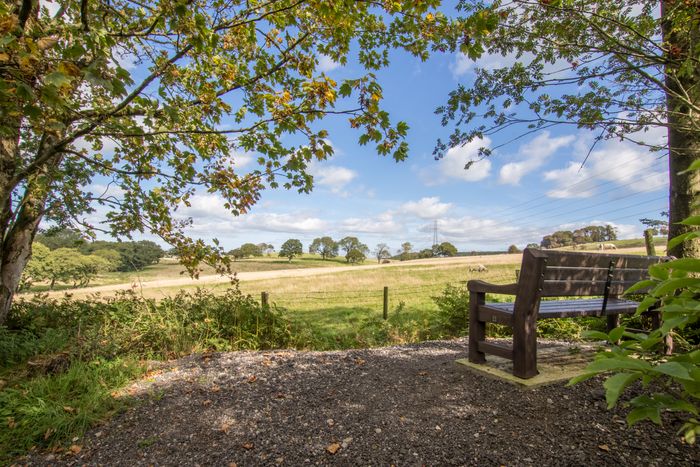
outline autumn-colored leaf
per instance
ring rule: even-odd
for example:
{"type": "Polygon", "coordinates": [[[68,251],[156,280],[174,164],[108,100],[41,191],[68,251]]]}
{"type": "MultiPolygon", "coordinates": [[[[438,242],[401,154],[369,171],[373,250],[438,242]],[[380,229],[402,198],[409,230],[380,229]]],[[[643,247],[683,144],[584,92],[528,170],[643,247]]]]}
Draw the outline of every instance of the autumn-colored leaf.
{"type": "Polygon", "coordinates": [[[339,443],[332,443],[325,449],[331,454],[335,454],[340,450],[341,446],[339,443]]]}
{"type": "Polygon", "coordinates": [[[605,444],[603,444],[598,446],[599,449],[606,452],[609,452],[610,450],[609,446],[605,444]]]}
{"type": "Polygon", "coordinates": [[[76,409],[72,407],[68,406],[63,406],[63,410],[66,412],[71,413],[75,413],[76,411],[76,409]]]}
{"type": "Polygon", "coordinates": [[[50,429],[47,429],[43,436],[44,440],[48,440],[55,431],[53,428],[48,428],[50,429]]]}
{"type": "Polygon", "coordinates": [[[248,378],[248,383],[252,383],[256,381],[257,380],[257,376],[254,375],[248,378]]]}
{"type": "Polygon", "coordinates": [[[81,452],[82,448],[82,446],[73,444],[69,447],[69,451],[74,454],[77,454],[81,452]]]}
{"type": "Polygon", "coordinates": [[[246,442],[242,444],[242,447],[247,450],[253,449],[254,447],[254,443],[250,442],[246,442]]]}

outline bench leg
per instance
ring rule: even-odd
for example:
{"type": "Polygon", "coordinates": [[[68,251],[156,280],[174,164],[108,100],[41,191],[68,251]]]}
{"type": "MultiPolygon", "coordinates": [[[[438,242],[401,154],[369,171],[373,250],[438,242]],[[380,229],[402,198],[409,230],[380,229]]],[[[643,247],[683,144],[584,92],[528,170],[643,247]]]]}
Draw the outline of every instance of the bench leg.
{"type": "Polygon", "coordinates": [[[607,324],[606,329],[608,333],[620,325],[620,318],[619,314],[614,314],[616,315],[607,315],[607,324]]]}
{"type": "Polygon", "coordinates": [[[513,374],[518,378],[528,379],[538,375],[537,366],[536,314],[526,317],[521,314],[522,318],[518,320],[518,315],[516,314],[513,330],[513,374]]]}
{"type": "Polygon", "coordinates": [[[486,337],[486,322],[478,320],[478,306],[485,303],[485,294],[483,293],[471,292],[469,300],[469,332],[468,336],[469,340],[469,347],[468,360],[473,363],[481,364],[486,362],[485,353],[478,350],[478,341],[484,341],[486,337]]]}

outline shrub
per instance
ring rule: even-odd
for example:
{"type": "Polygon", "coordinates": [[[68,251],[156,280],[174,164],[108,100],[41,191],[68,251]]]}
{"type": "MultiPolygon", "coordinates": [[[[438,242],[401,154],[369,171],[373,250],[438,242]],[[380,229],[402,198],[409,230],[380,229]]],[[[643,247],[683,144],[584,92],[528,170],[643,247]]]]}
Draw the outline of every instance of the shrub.
{"type": "Polygon", "coordinates": [[[467,333],[469,318],[469,293],[465,286],[458,287],[448,284],[441,295],[432,297],[438,308],[438,314],[440,326],[445,334],[451,336],[458,336],[467,333]]]}

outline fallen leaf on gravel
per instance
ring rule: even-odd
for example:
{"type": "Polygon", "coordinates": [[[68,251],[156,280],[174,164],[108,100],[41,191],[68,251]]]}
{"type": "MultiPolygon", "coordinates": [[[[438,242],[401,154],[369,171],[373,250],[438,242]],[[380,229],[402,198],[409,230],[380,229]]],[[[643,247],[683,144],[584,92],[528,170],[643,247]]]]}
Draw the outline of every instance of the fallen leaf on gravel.
{"type": "Polygon", "coordinates": [[[211,404],[212,402],[211,400],[207,399],[202,402],[202,405],[207,406],[211,404]]]}
{"type": "Polygon", "coordinates": [[[331,454],[336,454],[341,447],[341,446],[339,443],[332,443],[325,449],[331,454]]]}
{"type": "Polygon", "coordinates": [[[242,447],[247,450],[253,449],[254,445],[252,442],[247,442],[242,444],[242,447]]]}
{"type": "Polygon", "coordinates": [[[75,445],[71,445],[69,449],[73,454],[77,454],[81,452],[82,448],[82,446],[73,444],[75,445]]]}
{"type": "Polygon", "coordinates": [[[210,389],[211,392],[219,392],[221,388],[218,386],[217,385],[213,385],[210,389]]]}
{"type": "Polygon", "coordinates": [[[257,376],[254,375],[248,378],[248,383],[252,383],[256,381],[257,380],[257,376]]]}
{"type": "Polygon", "coordinates": [[[277,395],[276,393],[276,398],[281,399],[285,398],[286,396],[286,395],[282,393],[278,393],[277,395]]]}
{"type": "Polygon", "coordinates": [[[224,433],[227,434],[229,433],[231,427],[231,423],[227,422],[223,422],[220,427],[219,430],[224,433]]]}
{"type": "Polygon", "coordinates": [[[357,358],[354,360],[356,365],[363,365],[365,364],[365,360],[360,358],[357,358]]]}
{"type": "Polygon", "coordinates": [[[231,462],[228,467],[238,467],[237,463],[233,462],[231,462]]]}
{"type": "Polygon", "coordinates": [[[427,376],[428,374],[428,372],[424,371],[422,371],[417,374],[420,376],[427,376]]]}
{"type": "Polygon", "coordinates": [[[598,446],[599,449],[605,451],[605,452],[609,452],[610,450],[610,448],[605,444],[603,444],[598,446]]]}

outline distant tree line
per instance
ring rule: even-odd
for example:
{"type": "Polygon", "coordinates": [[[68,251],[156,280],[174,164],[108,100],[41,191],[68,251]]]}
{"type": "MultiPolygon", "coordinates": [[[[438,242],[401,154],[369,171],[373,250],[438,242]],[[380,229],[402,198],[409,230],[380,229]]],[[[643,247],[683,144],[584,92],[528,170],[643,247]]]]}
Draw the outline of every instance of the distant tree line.
{"type": "Polygon", "coordinates": [[[595,226],[591,225],[572,231],[565,230],[557,231],[549,235],[544,236],[539,245],[544,248],[556,248],[581,244],[588,243],[612,241],[617,240],[617,233],[615,228],[611,225],[599,226],[595,226]]]}
{"type": "Polygon", "coordinates": [[[256,244],[250,243],[245,243],[239,247],[231,250],[227,253],[234,261],[241,259],[253,257],[260,257],[266,254],[270,255],[275,249],[273,245],[265,242],[256,244]]]}
{"type": "Polygon", "coordinates": [[[443,243],[433,245],[432,248],[426,248],[419,251],[413,251],[413,245],[409,242],[403,242],[395,257],[395,258],[403,261],[407,260],[440,257],[449,257],[456,256],[458,252],[457,248],[449,242],[441,242],[443,243]]]}
{"type": "Polygon", "coordinates": [[[51,290],[59,282],[71,284],[75,286],[86,286],[99,273],[113,271],[136,271],[157,263],[164,255],[163,249],[154,242],[145,240],[124,242],[106,241],[90,241],[84,238],[79,231],[69,228],[55,227],[40,231],[35,237],[32,257],[25,270],[20,288],[26,288],[37,282],[47,281],[51,290]]]}

